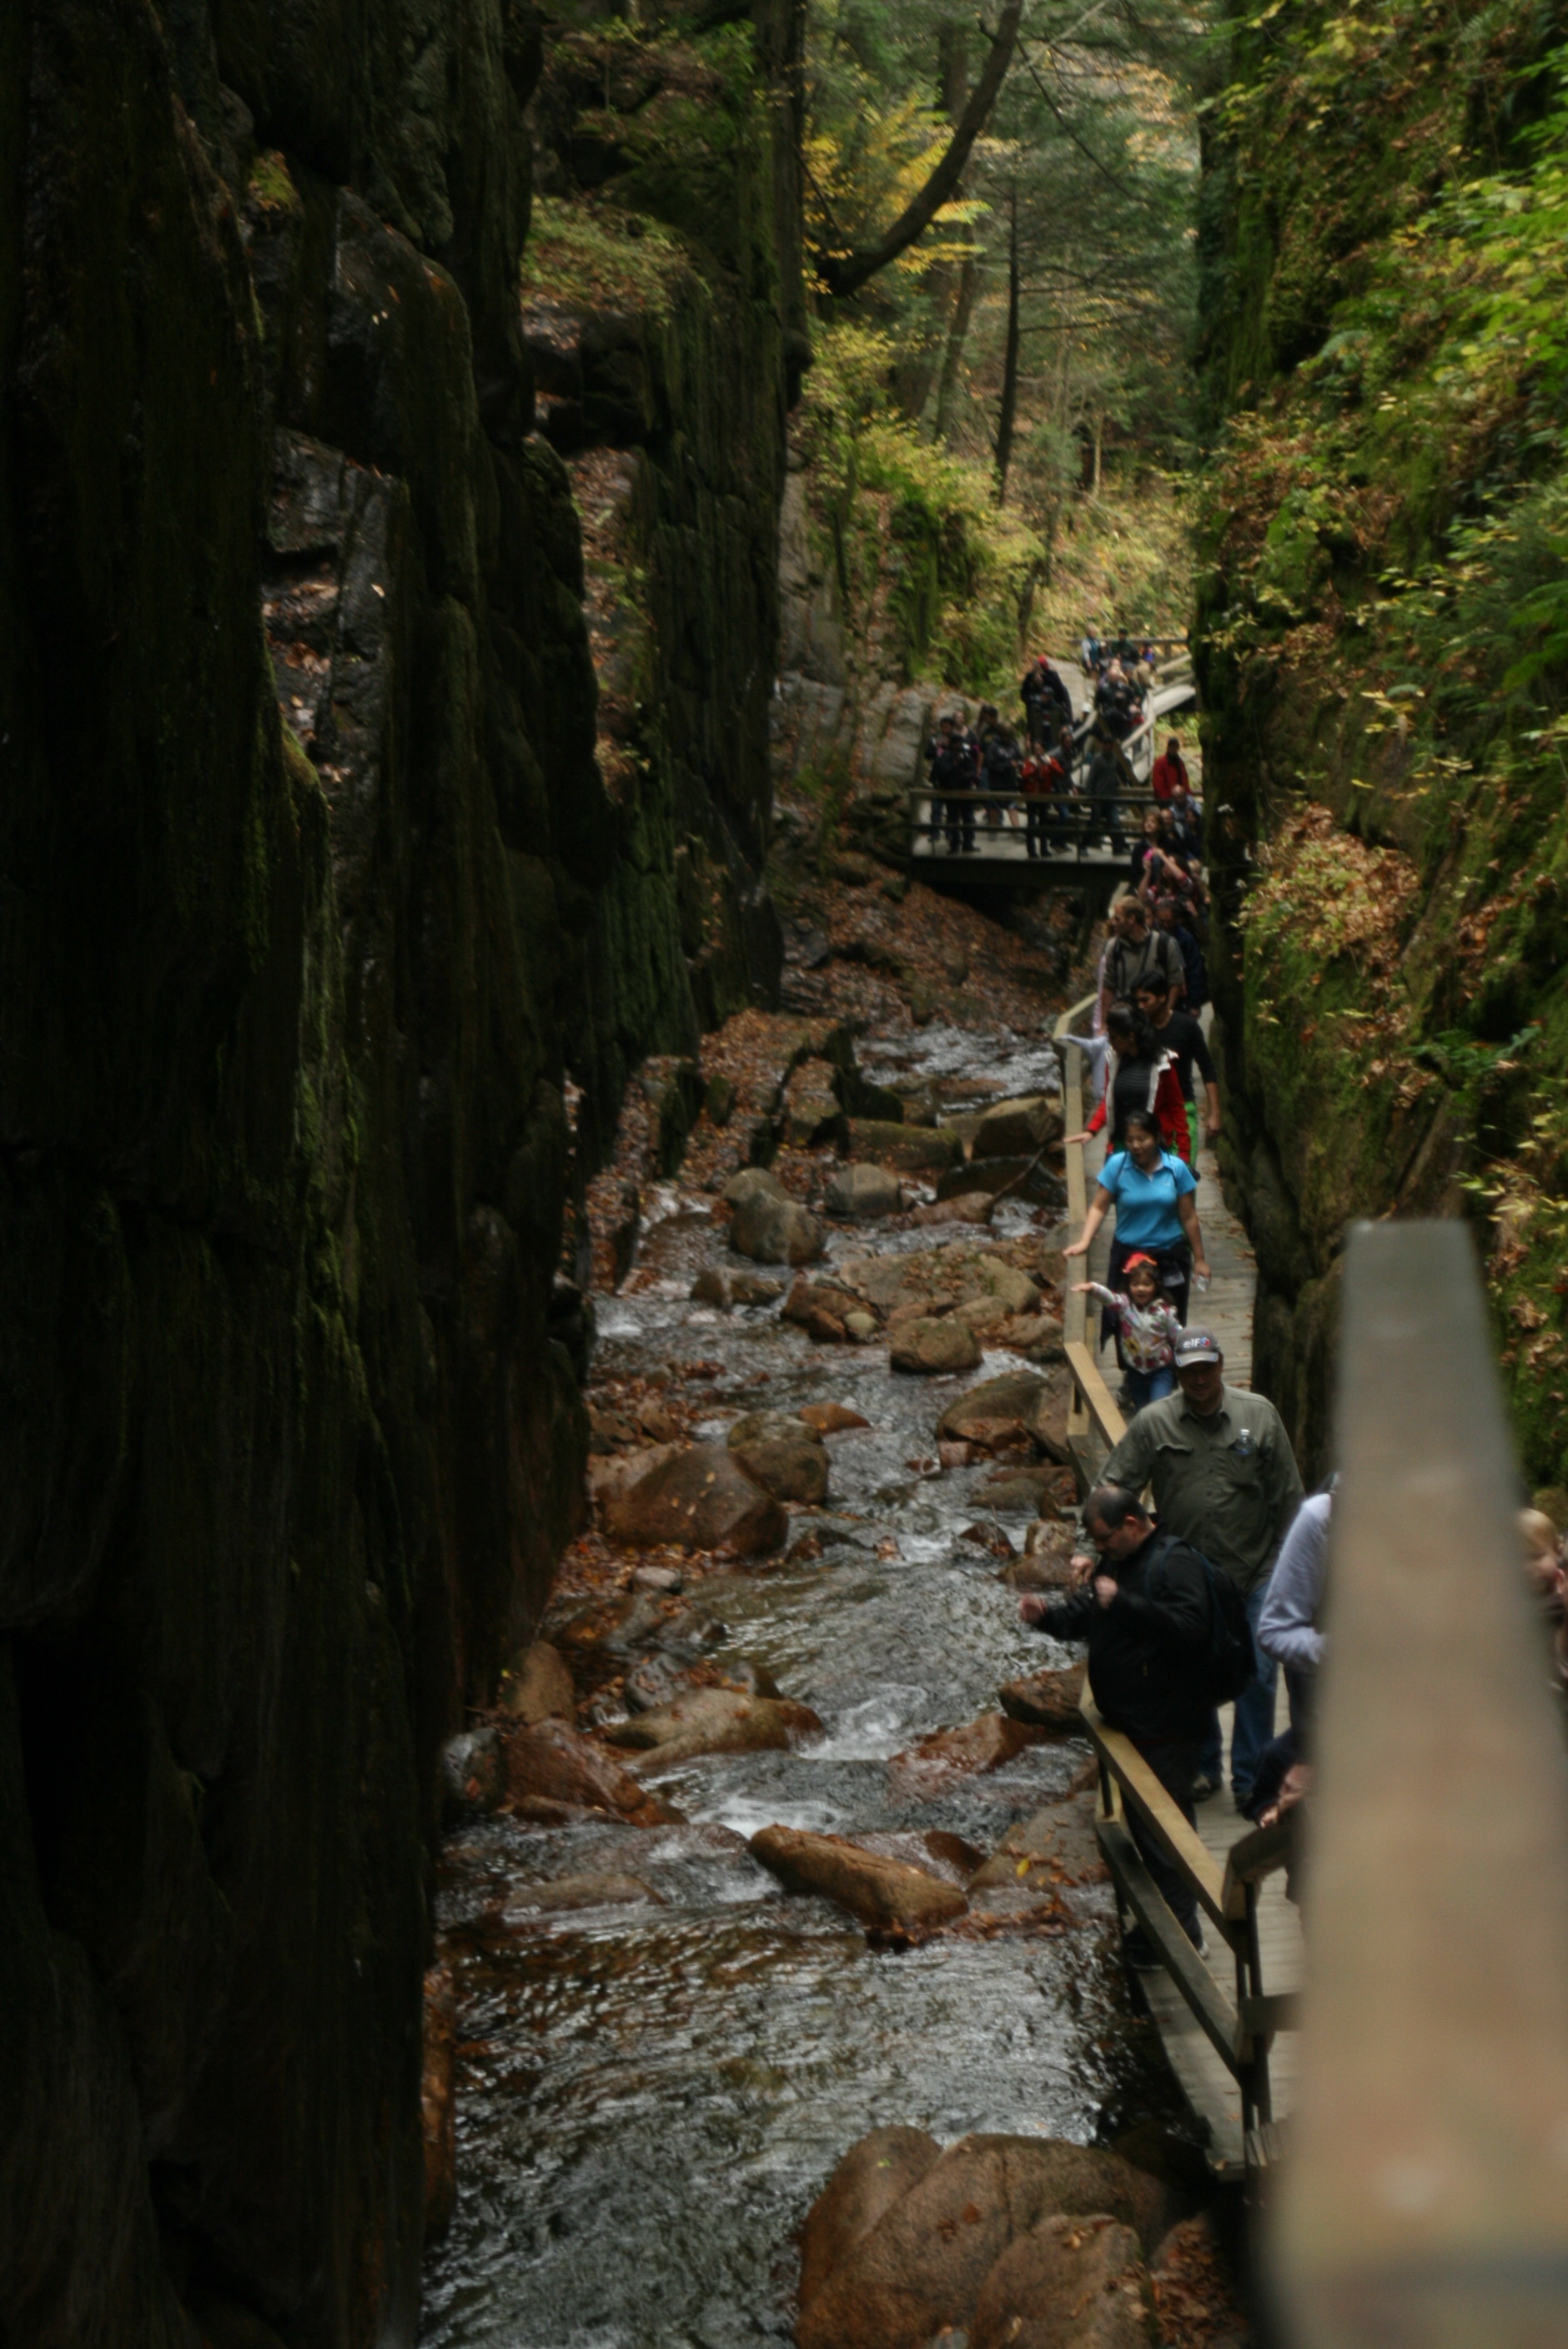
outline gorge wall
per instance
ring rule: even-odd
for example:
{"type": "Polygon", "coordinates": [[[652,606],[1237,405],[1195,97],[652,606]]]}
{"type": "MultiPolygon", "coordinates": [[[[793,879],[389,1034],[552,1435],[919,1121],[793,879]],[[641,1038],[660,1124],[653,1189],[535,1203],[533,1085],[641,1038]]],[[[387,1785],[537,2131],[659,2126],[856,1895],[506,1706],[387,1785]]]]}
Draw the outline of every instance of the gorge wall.
{"type": "Polygon", "coordinates": [[[1233,21],[1230,87],[1206,111],[1203,226],[1205,386],[1218,438],[1200,547],[1199,623],[1208,829],[1222,946],[1215,961],[1231,1102],[1222,1161],[1258,1248],[1255,1376],[1283,1408],[1311,1474],[1328,1465],[1330,1382],[1343,1231],[1351,1216],[1463,1212],[1476,1216],[1524,1462],[1535,1484],[1568,1482],[1568,1338],[1562,1242],[1568,1226],[1568,1001],[1561,936],[1568,847],[1563,786],[1568,484],[1560,452],[1568,374],[1562,327],[1568,122],[1561,85],[1562,13],[1513,4],[1458,12],[1428,0],[1343,8],[1289,2],[1263,19],[1233,21]]]}
{"type": "MultiPolygon", "coordinates": [[[[519,0],[20,0],[0,15],[0,750],[4,763],[0,1022],[0,1434],[7,1470],[0,1554],[0,2333],[19,2347],[254,2342],[259,2320],[291,2349],[412,2339],[420,2244],[419,2015],[435,1750],[536,1617],[581,1506],[580,1300],[557,1276],[568,1199],[610,1134],[625,1071],[772,982],[778,941],[759,887],[784,410],[800,358],[791,0],[679,13],[637,36],[661,76],[711,122],[700,77],[725,77],[724,158],[654,125],[634,203],[676,250],[686,290],[645,350],[646,398],[635,433],[578,427],[577,452],[635,449],[628,577],[585,578],[567,433],[540,434],[518,286],[535,152],[593,144],[558,82],[613,12],[549,25],[519,0]],[[583,588],[598,633],[635,645],[622,709],[601,726],[583,588]],[[704,238],[690,199],[727,171],[731,234],[704,238]]],[[[609,212],[633,139],[588,172],[609,212]]]]}

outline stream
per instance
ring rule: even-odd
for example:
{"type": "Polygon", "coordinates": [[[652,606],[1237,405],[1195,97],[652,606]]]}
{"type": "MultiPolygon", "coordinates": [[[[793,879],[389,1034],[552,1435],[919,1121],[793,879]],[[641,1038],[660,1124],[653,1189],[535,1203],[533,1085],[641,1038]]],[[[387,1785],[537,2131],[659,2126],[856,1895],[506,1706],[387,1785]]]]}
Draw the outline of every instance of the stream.
{"type": "MultiPolygon", "coordinates": [[[[823,1544],[816,1561],[765,1564],[694,1578],[683,1598],[715,1623],[708,1651],[718,1663],[750,1659],[822,1718],[823,1733],[799,1750],[710,1757],[664,1772],[653,1785],[691,1824],[640,1829],[604,1823],[540,1828],[501,1815],[454,1831],[443,1851],[438,1926],[459,1996],[458,2207],[427,2264],[423,2340],[430,2349],[712,2349],[790,2336],[795,2229],[842,2153],[872,2127],[910,2122],[946,2140],[979,2129],[1105,2142],[1144,2119],[1174,2124],[1173,2089],[1125,1985],[1107,1892],[1082,1893],[1077,1929],[943,1934],[912,1949],[881,1949],[828,1901],[786,1896],[741,1840],[769,1823],[855,1835],[944,1829],[983,1853],[1081,1774],[1088,1748],[1077,1739],[1043,1744],[930,1801],[900,1799],[886,1764],[925,1734],[995,1708],[1000,1681],[1072,1658],[1023,1627],[993,1554],[959,1537],[979,1515],[980,1466],[934,1473],[935,1420],[956,1393],[1022,1361],[994,1350],[965,1378],[890,1375],[884,1346],[817,1346],[769,1305],[724,1312],[689,1301],[697,1271],[732,1258],[707,1197],[669,1184],[649,1206],[635,1266],[621,1294],[599,1300],[595,1378],[702,1365],[703,1434],[719,1435],[740,1411],[841,1402],[871,1423],[830,1436],[828,1506],[796,1518],[823,1544]],[[508,1893],[551,1878],[634,1871],[660,1900],[503,1922],[508,1893]]],[[[950,1108],[1056,1087],[1056,1058],[1047,1041],[934,1027],[861,1044],[861,1068],[899,1089],[934,1077],[950,1108]]],[[[865,1224],[830,1231],[827,1258],[979,1236],[865,1224]]],[[[1028,1206],[1004,1202],[991,1228],[998,1239],[1040,1230],[1028,1206]]],[[[1021,1546],[1026,1512],[999,1521],[1021,1546]]]]}

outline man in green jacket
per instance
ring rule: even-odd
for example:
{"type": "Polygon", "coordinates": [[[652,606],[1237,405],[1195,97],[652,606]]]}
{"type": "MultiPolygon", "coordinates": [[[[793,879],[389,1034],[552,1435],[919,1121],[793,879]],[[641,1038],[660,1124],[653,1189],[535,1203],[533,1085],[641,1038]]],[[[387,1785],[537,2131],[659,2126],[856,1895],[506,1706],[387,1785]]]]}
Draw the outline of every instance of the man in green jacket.
{"type": "MultiPolygon", "coordinates": [[[[1305,1493],[1289,1440],[1274,1405],[1261,1396],[1224,1383],[1222,1350],[1209,1331],[1189,1328],[1173,1348],[1179,1391],[1138,1413],[1106,1464],[1101,1481],[1138,1492],[1151,1485],[1158,1523],[1232,1578],[1244,1596],[1254,1638],[1274,1558],[1305,1493]]],[[[1258,1674],[1235,1702],[1230,1775],[1238,1810],[1244,1810],[1260,1754],[1274,1733],[1275,1665],[1258,1650],[1258,1674]]],[[[1193,1791],[1199,1800],[1216,1790],[1222,1772],[1222,1743],[1217,1712],[1212,1717],[1193,1791]]]]}

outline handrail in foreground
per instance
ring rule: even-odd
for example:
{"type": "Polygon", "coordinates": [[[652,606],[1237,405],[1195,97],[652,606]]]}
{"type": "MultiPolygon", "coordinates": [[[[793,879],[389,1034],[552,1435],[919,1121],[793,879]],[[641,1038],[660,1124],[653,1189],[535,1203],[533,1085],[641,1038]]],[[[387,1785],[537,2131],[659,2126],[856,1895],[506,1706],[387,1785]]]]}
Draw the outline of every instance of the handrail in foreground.
{"type": "MultiPolygon", "coordinates": [[[[1124,1909],[1131,1912],[1202,2030],[1241,2087],[1244,2145],[1254,2146],[1258,2128],[1273,2120],[1269,2055],[1273,2036],[1293,2020],[1290,2007],[1264,1990],[1257,1907],[1261,1885],[1290,1857],[1291,1835],[1275,1830],[1243,1839],[1222,1870],[1131,1742],[1100,1718],[1086,1682],[1080,1711],[1099,1764],[1100,1792],[1095,1832],[1124,1909]],[[1213,1929],[1230,1945],[1234,1960],[1234,2001],[1228,2000],[1155,1884],[1127,1823],[1129,1808],[1182,1878],[1213,1929]]],[[[1080,1487],[1087,1492],[1099,1464],[1125,1433],[1125,1423],[1089,1345],[1087,1299],[1069,1291],[1064,1298],[1064,1352],[1074,1381],[1067,1433],[1080,1487]]],[[[1068,1134],[1081,1133],[1085,1120],[1082,1023],[1093,1011],[1092,995],[1068,1009],[1056,1025],[1064,1063],[1064,1115],[1068,1134]]],[[[1076,1234],[1088,1213],[1088,1176],[1082,1143],[1070,1143],[1065,1152],[1068,1220],[1076,1234]]]]}

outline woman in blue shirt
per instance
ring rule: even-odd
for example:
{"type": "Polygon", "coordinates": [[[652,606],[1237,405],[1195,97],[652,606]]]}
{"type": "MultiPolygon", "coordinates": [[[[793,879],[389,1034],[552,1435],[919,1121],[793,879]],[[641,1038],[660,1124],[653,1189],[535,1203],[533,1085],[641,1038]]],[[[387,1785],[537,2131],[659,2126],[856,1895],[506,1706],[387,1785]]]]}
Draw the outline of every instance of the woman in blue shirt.
{"type": "Polygon", "coordinates": [[[1189,1285],[1193,1271],[1207,1278],[1209,1273],[1195,1203],[1196,1178],[1182,1158],[1163,1149],[1154,1118],[1146,1111],[1133,1110],[1123,1120],[1125,1148],[1105,1160],[1080,1238],[1063,1252],[1068,1257],[1086,1256],[1108,1212],[1116,1208],[1116,1227],[1106,1285],[1118,1289],[1123,1261],[1132,1252],[1148,1253],[1158,1266],[1161,1287],[1183,1323],[1187,1320],[1189,1285]]]}

